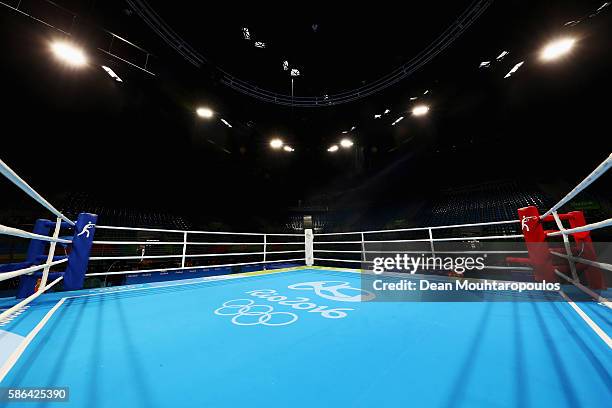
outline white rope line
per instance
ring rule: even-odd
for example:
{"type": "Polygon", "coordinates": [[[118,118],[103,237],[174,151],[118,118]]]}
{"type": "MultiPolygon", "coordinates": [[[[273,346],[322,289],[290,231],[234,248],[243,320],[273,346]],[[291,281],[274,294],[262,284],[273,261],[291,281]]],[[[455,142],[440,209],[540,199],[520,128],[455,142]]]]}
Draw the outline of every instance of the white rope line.
{"type": "Polygon", "coordinates": [[[598,262],[578,257],[571,256],[554,251],[550,251],[551,254],[561,257],[565,259],[570,260],[603,269],[610,271],[612,271],[612,264],[598,262]]]}
{"type": "MultiPolygon", "coordinates": [[[[42,291],[45,286],[46,288],[48,276],[50,268],[50,264],[53,260],[55,254],[56,246],[56,242],[51,242],[49,246],[48,255],[47,253],[47,258],[40,282],[38,291],[42,291]]],[[[56,222],[53,234],[53,238],[56,239],[59,237],[61,226],[62,219],[58,217],[56,220],[56,222]]]]}
{"type": "Polygon", "coordinates": [[[57,283],[63,279],[63,276],[56,279],[48,285],[42,290],[37,291],[33,294],[23,300],[10,308],[0,313],[0,321],[6,319],[9,315],[18,310],[22,307],[28,304],[52,287],[57,283]]]}
{"type": "Polygon", "coordinates": [[[523,235],[514,234],[516,235],[501,235],[491,236],[469,237],[440,238],[434,238],[433,240],[427,239],[416,239],[394,240],[351,241],[315,241],[314,244],[361,244],[362,242],[367,244],[376,243],[391,243],[414,242],[428,242],[432,241],[436,242],[455,241],[469,241],[478,240],[501,239],[510,239],[523,238],[523,235]]]}
{"type": "Polygon", "coordinates": [[[551,237],[553,236],[566,235],[570,235],[575,233],[592,231],[593,230],[602,228],[612,226],[612,218],[598,222],[593,223],[578,227],[569,229],[564,229],[557,232],[548,233],[547,236],[551,237]]]}
{"type": "Polygon", "coordinates": [[[312,259],[317,260],[324,261],[343,262],[363,263],[374,263],[373,261],[361,260],[340,259],[328,258],[323,258],[315,257],[312,259]]]}
{"type": "Polygon", "coordinates": [[[494,266],[484,265],[486,266],[482,269],[506,270],[514,270],[529,271],[533,271],[533,268],[529,267],[513,266],[494,266]]]}
{"type": "Polygon", "coordinates": [[[606,344],[612,350],[612,339],[608,336],[606,332],[599,327],[586,313],[561,290],[560,289],[559,293],[568,303],[574,310],[587,324],[606,344]]]}
{"type": "MultiPolygon", "coordinates": [[[[577,275],[575,262],[570,258],[568,258],[571,274],[574,280],[578,280],[578,275],[577,275]]],[[[561,220],[556,211],[553,211],[552,213],[558,228],[562,233],[564,231],[564,227],[561,220]]],[[[571,254],[571,245],[567,236],[568,235],[563,235],[563,240],[564,246],[566,253],[571,254]]]]}
{"type": "Polygon", "coordinates": [[[221,267],[238,266],[248,265],[265,264],[277,263],[286,262],[304,262],[304,258],[298,258],[294,259],[287,259],[271,261],[264,261],[250,262],[227,264],[214,265],[196,266],[187,267],[167,268],[161,268],[142,270],[133,270],[113,272],[96,273],[86,274],[87,277],[92,276],[117,275],[126,274],[133,274],[156,272],[162,272],[182,270],[207,269],[217,268],[221,267]]]}
{"type": "Polygon", "coordinates": [[[552,212],[557,210],[597,179],[607,171],[612,164],[612,154],[610,154],[599,166],[582,181],[564,197],[556,204],[549,210],[544,214],[539,217],[541,218],[547,217],[552,214],[552,212]]]}
{"type": "Polygon", "coordinates": [[[324,250],[314,249],[313,252],[326,253],[356,253],[360,254],[364,252],[365,251],[357,250],[324,250]]]}
{"type": "Polygon", "coordinates": [[[117,256],[113,257],[113,256],[108,257],[104,256],[96,257],[90,257],[89,259],[90,261],[111,260],[126,260],[137,259],[141,260],[148,259],[153,259],[176,258],[180,258],[183,256],[180,254],[178,255],[151,255],[143,256],[137,255],[139,256],[117,256]]]}
{"type": "Polygon", "coordinates": [[[75,223],[64,215],[47,201],[11,169],[5,162],[0,159],[0,173],[6,177],[10,181],[27,194],[36,201],[43,206],[52,213],[74,227],[75,223]]]}
{"type": "MultiPolygon", "coordinates": [[[[329,250],[315,249],[314,252],[339,253],[364,253],[385,254],[431,254],[435,252],[423,250],[425,251],[374,251],[342,250],[329,250]]],[[[529,251],[440,251],[436,250],[435,253],[448,254],[527,254],[529,251]]]]}
{"type": "Polygon", "coordinates": [[[32,273],[43,269],[47,266],[52,267],[58,265],[62,263],[67,262],[67,258],[63,259],[44,264],[31,266],[26,268],[8,272],[0,272],[0,281],[7,280],[19,276],[32,273]]]}
{"type": "MultiPolygon", "coordinates": [[[[139,255],[133,256],[104,256],[90,257],[89,261],[112,260],[131,260],[136,259],[143,260],[147,259],[182,258],[183,254],[169,254],[167,255],[147,255],[143,256],[139,255]]],[[[193,254],[187,254],[183,256],[186,258],[210,257],[227,256],[261,255],[265,253],[270,254],[297,253],[306,251],[303,249],[298,250],[279,251],[257,252],[228,253],[193,254]]]]}
{"type": "Polygon", "coordinates": [[[271,236],[287,236],[302,237],[302,234],[286,233],[258,233],[236,232],[205,231],[189,230],[164,229],[158,228],[130,227],[114,226],[96,225],[96,229],[116,230],[135,231],[163,232],[170,233],[177,233],[200,234],[223,235],[232,235],[255,236],[262,236],[266,235],[271,236]]]}
{"type": "Polygon", "coordinates": [[[582,285],[579,281],[575,281],[561,272],[555,269],[555,273],[559,276],[563,278],[577,287],[600,303],[609,308],[612,309],[612,303],[606,298],[601,296],[589,288],[582,285]]]}
{"type": "Polygon", "coordinates": [[[48,236],[41,235],[33,233],[19,229],[6,226],[0,224],[0,235],[7,235],[19,237],[24,238],[33,239],[51,242],[71,244],[73,242],[70,240],[55,238],[48,236]]]}
{"type": "Polygon", "coordinates": [[[144,241],[93,241],[93,245],[184,245],[183,241],[144,241]]]}
{"type": "Polygon", "coordinates": [[[186,254],[185,257],[188,258],[207,257],[228,256],[238,255],[236,256],[248,255],[281,254],[290,253],[294,253],[305,252],[305,248],[300,250],[277,251],[257,252],[231,253],[224,253],[202,254],[186,254]]]}
{"type": "Polygon", "coordinates": [[[355,235],[363,233],[365,234],[388,233],[398,232],[421,231],[425,231],[431,229],[443,229],[458,228],[476,226],[499,225],[504,224],[508,224],[519,223],[519,220],[508,220],[504,221],[498,221],[477,223],[459,224],[447,225],[441,226],[423,227],[419,227],[399,229],[378,230],[360,231],[347,232],[329,233],[318,233],[314,236],[322,236],[345,235],[355,235]]]}
{"type": "MultiPolygon", "coordinates": [[[[339,262],[365,263],[371,264],[375,261],[359,260],[344,259],[328,258],[323,258],[315,257],[314,260],[326,261],[339,262]]],[[[510,270],[519,270],[532,271],[533,269],[529,267],[517,267],[511,266],[513,267],[505,266],[486,266],[482,270],[487,269],[510,270]]]]}
{"type": "MultiPolygon", "coordinates": [[[[93,241],[93,245],[185,245],[183,244],[190,245],[264,245],[264,243],[244,242],[239,243],[223,242],[193,242],[173,241],[93,241]]],[[[304,245],[304,242],[267,242],[266,244],[267,246],[276,245],[304,245]]]]}

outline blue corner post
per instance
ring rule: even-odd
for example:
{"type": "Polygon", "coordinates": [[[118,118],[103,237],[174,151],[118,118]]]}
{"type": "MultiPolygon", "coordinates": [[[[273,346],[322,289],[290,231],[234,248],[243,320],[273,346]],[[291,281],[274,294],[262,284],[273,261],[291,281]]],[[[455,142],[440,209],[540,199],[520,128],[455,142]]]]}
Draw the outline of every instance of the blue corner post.
{"type": "MultiPolygon", "coordinates": [[[[35,265],[40,257],[45,255],[47,242],[40,240],[32,239],[29,244],[26,258],[26,262],[30,265],[35,265]]],[[[38,277],[33,275],[22,275],[19,280],[19,285],[16,298],[24,298],[34,293],[36,284],[38,277]]],[[[34,225],[33,233],[40,235],[48,236],[50,232],[52,223],[48,220],[44,219],[37,219],[34,225]]]]}
{"type": "Polygon", "coordinates": [[[95,231],[95,225],[97,221],[97,215],[89,213],[80,213],[77,219],[70,253],[68,257],[68,265],[64,275],[63,284],[65,290],[73,290],[82,289],[87,269],[95,231]]]}

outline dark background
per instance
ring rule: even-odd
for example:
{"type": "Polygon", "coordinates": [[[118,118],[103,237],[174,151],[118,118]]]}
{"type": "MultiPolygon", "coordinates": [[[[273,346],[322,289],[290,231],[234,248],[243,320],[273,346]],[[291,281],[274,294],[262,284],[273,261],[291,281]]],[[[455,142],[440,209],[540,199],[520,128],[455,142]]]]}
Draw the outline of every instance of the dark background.
{"type": "MultiPolygon", "coordinates": [[[[376,3],[360,10],[356,3],[297,3],[248,9],[238,5],[196,9],[193,4],[150,2],[164,20],[208,60],[199,68],[184,60],[136,16],[124,1],[59,1],[60,5],[78,14],[72,39],[85,47],[91,62],[84,70],[64,67],[49,54],[49,42],[63,37],[60,32],[0,5],[1,142],[0,157],[44,196],[62,208],[72,209],[75,194],[106,208],[177,214],[195,226],[218,225],[237,230],[257,228],[278,230],[292,214],[313,210],[352,214],[335,223],[344,228],[387,224],[399,217],[413,223],[411,209],[424,205],[441,191],[473,184],[508,180],[557,186],[548,193],[557,199],[596,167],[610,152],[611,30],[609,8],[593,16],[602,1],[496,1],[461,37],[417,73],[378,94],[348,104],[315,108],[284,107],[255,100],[219,84],[218,67],[273,92],[290,93],[290,78],[281,65],[285,58],[303,74],[295,80],[295,95],[321,95],[357,87],[382,76],[417,54],[451,23],[470,2],[434,3],[376,3]],[[96,50],[104,43],[103,27],[150,51],[153,76],[96,50]],[[567,34],[579,39],[574,51],[564,59],[546,65],[538,60],[538,52],[547,41],[567,34]],[[353,125],[354,148],[331,154],[325,150],[353,125]],[[411,95],[432,106],[429,115],[418,119],[408,115],[411,95]],[[271,151],[267,143],[277,135],[290,144],[296,152],[271,151]],[[240,36],[244,25],[268,47],[259,50],[240,36]],[[202,104],[216,111],[215,120],[205,121],[193,113],[202,104]],[[488,69],[478,69],[480,61],[493,60],[504,49],[511,53],[488,69]],[[99,66],[110,65],[125,82],[115,83],[99,66]],[[513,65],[525,59],[523,67],[509,79],[502,78],[513,65]],[[373,117],[388,108],[392,111],[379,120],[373,117]],[[234,125],[230,130],[219,121],[221,116],[234,125]],[[406,116],[397,126],[390,126],[399,116],[406,116]],[[571,20],[580,20],[579,25],[563,26],[571,20]]],[[[0,204],[5,214],[15,214],[15,208],[32,216],[47,215],[5,180],[0,183],[0,204]]],[[[72,20],[43,1],[23,2],[37,18],[69,28],[72,20]]],[[[593,192],[609,197],[610,175],[593,185],[593,192]]]]}

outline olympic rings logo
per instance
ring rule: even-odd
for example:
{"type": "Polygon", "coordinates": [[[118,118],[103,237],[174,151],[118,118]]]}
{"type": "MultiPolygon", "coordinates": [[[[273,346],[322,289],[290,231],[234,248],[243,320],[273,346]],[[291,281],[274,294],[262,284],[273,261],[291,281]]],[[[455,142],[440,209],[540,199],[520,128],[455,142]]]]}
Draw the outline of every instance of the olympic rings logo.
{"type": "Polygon", "coordinates": [[[288,286],[289,289],[300,290],[313,290],[319,296],[331,300],[345,302],[353,302],[368,301],[374,299],[375,295],[368,291],[351,287],[348,282],[340,281],[320,281],[316,282],[307,282],[295,284],[288,286]],[[358,292],[358,294],[350,295],[345,292],[353,293],[358,292]]]}
{"type": "Polygon", "coordinates": [[[255,301],[250,299],[235,299],[224,302],[222,306],[214,311],[215,314],[222,316],[233,316],[231,320],[233,324],[241,326],[263,325],[268,326],[281,326],[291,324],[298,320],[298,315],[288,312],[273,312],[274,308],[268,305],[261,305],[255,304],[255,301]]]}

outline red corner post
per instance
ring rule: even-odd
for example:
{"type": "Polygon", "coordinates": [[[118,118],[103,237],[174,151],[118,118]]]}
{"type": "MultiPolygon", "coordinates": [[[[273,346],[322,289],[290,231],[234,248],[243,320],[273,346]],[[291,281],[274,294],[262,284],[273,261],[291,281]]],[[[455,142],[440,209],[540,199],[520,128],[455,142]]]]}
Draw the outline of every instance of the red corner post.
{"type": "MultiPolygon", "coordinates": [[[[581,251],[580,257],[586,259],[596,262],[597,261],[596,254],[589,231],[572,233],[577,250],[581,251]]],[[[589,287],[593,289],[606,289],[606,284],[604,275],[600,269],[589,265],[584,271],[584,276],[589,287]]],[[[573,211],[568,214],[569,218],[570,228],[580,227],[587,224],[582,211],[573,211]]]]}
{"type": "Polygon", "coordinates": [[[528,207],[520,208],[518,212],[521,228],[526,244],[529,255],[530,262],[534,269],[535,280],[538,281],[556,282],[558,279],[555,273],[551,255],[546,241],[546,237],[538,209],[533,205],[528,207]]]}

